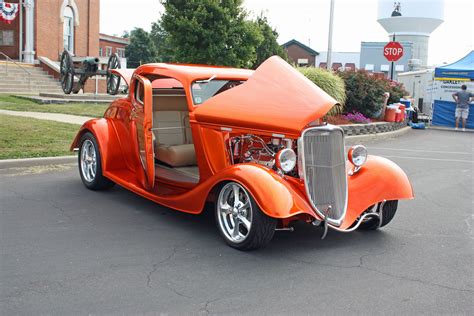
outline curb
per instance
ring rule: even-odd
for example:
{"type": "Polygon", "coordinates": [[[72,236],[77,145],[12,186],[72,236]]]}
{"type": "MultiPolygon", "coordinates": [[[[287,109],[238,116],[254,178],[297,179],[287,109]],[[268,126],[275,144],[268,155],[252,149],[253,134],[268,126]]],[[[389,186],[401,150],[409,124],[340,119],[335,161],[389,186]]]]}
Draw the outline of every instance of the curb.
{"type": "Polygon", "coordinates": [[[77,155],[73,155],[71,156],[45,157],[35,158],[16,159],[12,159],[0,160],[0,169],[17,168],[26,167],[39,166],[57,164],[62,164],[77,163],[77,155]]]}
{"type": "MultiPolygon", "coordinates": [[[[70,156],[48,157],[37,158],[15,159],[0,160],[0,169],[27,167],[47,165],[56,164],[62,164],[77,163],[77,155],[72,155],[70,156]]],[[[385,139],[400,136],[405,134],[412,129],[408,126],[398,130],[390,132],[373,134],[365,135],[347,136],[345,137],[346,145],[353,145],[359,143],[368,141],[385,139]]]]}
{"type": "Polygon", "coordinates": [[[361,135],[347,136],[345,137],[346,143],[346,145],[353,145],[362,142],[372,141],[377,140],[381,140],[395,137],[403,135],[407,133],[412,129],[409,125],[405,127],[394,131],[382,133],[373,134],[361,135]]]}

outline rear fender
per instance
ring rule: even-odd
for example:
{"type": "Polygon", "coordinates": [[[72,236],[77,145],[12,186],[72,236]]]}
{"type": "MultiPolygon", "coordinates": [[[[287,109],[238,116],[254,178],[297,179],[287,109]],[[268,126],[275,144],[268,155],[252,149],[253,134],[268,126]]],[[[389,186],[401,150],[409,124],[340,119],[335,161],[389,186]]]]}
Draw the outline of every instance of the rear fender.
{"type": "Polygon", "coordinates": [[[70,150],[80,147],[80,141],[83,135],[87,132],[92,133],[96,139],[98,144],[101,156],[101,161],[103,172],[106,173],[111,170],[123,168],[126,166],[123,157],[120,144],[117,138],[114,128],[109,120],[105,118],[98,119],[93,119],[86,122],[82,125],[72,144],[71,145],[70,150]]]}
{"type": "MultiPolygon", "coordinates": [[[[351,226],[358,217],[370,206],[385,200],[394,200],[413,199],[414,195],[412,186],[405,172],[395,163],[385,158],[377,156],[368,156],[368,160],[358,172],[351,176],[348,176],[348,205],[345,218],[340,228],[345,229],[351,226]]],[[[353,167],[349,162],[346,169],[349,171],[353,167]]]]}

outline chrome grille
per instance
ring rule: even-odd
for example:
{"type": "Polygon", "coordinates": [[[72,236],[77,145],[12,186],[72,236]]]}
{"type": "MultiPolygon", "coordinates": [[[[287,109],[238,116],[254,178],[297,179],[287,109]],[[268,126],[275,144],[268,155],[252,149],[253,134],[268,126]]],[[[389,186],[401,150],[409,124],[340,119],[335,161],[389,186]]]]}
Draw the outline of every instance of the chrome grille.
{"type": "Polygon", "coordinates": [[[330,205],[327,219],[329,223],[339,226],[345,214],[347,203],[347,179],[345,167],[344,142],[344,135],[341,128],[331,125],[327,125],[319,127],[311,128],[304,131],[298,145],[301,173],[304,179],[306,188],[307,195],[316,211],[320,216],[324,217],[330,205]]]}

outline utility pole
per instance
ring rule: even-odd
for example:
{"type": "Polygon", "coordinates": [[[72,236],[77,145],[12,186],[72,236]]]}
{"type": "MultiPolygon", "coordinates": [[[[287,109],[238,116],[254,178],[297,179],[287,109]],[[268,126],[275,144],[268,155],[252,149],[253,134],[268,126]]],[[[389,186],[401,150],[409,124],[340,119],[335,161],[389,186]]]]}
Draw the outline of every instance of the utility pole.
{"type": "Polygon", "coordinates": [[[333,30],[333,26],[334,10],[335,0],[331,0],[330,5],[330,13],[329,26],[328,43],[327,58],[326,62],[328,71],[331,67],[332,63],[331,57],[332,53],[332,42],[333,30]]]}

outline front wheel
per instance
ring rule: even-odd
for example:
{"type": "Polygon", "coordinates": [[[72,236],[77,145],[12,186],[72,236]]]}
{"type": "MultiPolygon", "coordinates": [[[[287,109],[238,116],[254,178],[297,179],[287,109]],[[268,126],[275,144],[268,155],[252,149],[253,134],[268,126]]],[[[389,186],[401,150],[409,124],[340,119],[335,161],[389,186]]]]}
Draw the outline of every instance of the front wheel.
{"type": "Polygon", "coordinates": [[[393,200],[391,201],[387,201],[383,204],[383,208],[381,209],[382,202],[378,207],[378,211],[382,216],[382,222],[379,227],[379,218],[374,218],[368,219],[367,221],[360,224],[359,229],[364,230],[375,230],[388,224],[394,217],[396,213],[398,205],[398,200],[393,200]]]}
{"type": "Polygon", "coordinates": [[[83,183],[88,189],[95,190],[104,190],[114,186],[114,182],[103,176],[102,172],[101,157],[98,145],[96,139],[91,133],[87,132],[82,137],[80,141],[80,148],[78,158],[79,172],[83,183]]]}
{"type": "Polygon", "coordinates": [[[216,206],[216,221],[220,233],[228,245],[239,250],[250,250],[260,248],[269,243],[274,234],[277,223],[277,220],[268,216],[262,212],[248,191],[241,184],[234,182],[228,182],[220,188],[216,206]]]}

